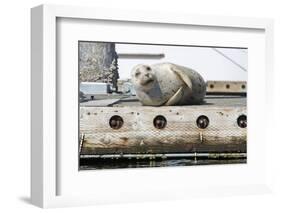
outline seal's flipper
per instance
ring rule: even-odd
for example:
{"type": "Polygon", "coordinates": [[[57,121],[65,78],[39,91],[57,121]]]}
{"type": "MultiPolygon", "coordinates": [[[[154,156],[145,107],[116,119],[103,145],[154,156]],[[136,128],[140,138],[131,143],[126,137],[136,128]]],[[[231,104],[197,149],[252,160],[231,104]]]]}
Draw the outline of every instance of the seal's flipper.
{"type": "Polygon", "coordinates": [[[176,65],[172,65],[171,68],[172,71],[176,73],[189,88],[192,89],[192,82],[190,78],[187,74],[188,73],[184,72],[184,69],[187,69],[183,67],[177,67],[176,65]]]}
{"type": "Polygon", "coordinates": [[[179,103],[181,100],[184,93],[183,87],[181,87],[166,103],[163,105],[170,106],[175,105],[179,103]]]}

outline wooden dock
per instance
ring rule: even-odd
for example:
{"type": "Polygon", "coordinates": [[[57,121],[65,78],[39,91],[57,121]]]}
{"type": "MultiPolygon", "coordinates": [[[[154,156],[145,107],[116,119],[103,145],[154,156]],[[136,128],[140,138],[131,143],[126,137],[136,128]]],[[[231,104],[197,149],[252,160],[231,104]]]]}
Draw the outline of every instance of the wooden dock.
{"type": "Polygon", "coordinates": [[[234,96],[210,95],[206,96],[204,105],[176,106],[169,106],[157,107],[143,106],[137,101],[136,97],[128,97],[114,94],[103,97],[99,97],[95,100],[80,104],[80,136],[81,148],[80,152],[81,156],[107,155],[146,154],[188,153],[246,153],[247,129],[247,121],[246,100],[246,96],[234,96]]]}

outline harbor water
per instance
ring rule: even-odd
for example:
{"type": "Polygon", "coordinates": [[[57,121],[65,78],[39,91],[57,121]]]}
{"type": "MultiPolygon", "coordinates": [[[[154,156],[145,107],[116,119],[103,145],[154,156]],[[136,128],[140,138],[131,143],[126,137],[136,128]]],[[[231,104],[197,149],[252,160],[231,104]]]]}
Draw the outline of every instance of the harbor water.
{"type": "Polygon", "coordinates": [[[226,164],[243,164],[247,162],[246,158],[232,159],[196,159],[185,158],[181,159],[176,159],[154,160],[150,160],[130,159],[132,160],[124,159],[80,159],[80,170],[87,170],[108,169],[112,169],[131,168],[164,167],[187,166],[207,165],[226,164]]]}

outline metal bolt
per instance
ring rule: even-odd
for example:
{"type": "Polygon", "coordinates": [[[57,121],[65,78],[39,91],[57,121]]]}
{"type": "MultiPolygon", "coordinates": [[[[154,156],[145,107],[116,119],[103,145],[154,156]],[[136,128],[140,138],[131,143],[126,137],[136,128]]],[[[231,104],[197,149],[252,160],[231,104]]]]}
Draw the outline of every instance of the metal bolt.
{"type": "Polygon", "coordinates": [[[165,117],[161,115],[159,115],[155,117],[153,121],[154,126],[156,127],[154,128],[160,129],[164,129],[167,123],[167,121],[165,117]]]}
{"type": "Polygon", "coordinates": [[[247,126],[247,116],[245,115],[240,115],[237,119],[237,123],[240,128],[246,128],[247,126]]]}
{"type": "Polygon", "coordinates": [[[196,121],[198,128],[204,129],[208,127],[209,123],[209,120],[207,116],[203,115],[202,115],[198,117],[196,121]]]}
{"type": "Polygon", "coordinates": [[[119,115],[115,115],[111,117],[109,121],[109,124],[111,128],[116,129],[120,129],[123,125],[124,121],[123,121],[122,117],[118,116],[119,115]]]}

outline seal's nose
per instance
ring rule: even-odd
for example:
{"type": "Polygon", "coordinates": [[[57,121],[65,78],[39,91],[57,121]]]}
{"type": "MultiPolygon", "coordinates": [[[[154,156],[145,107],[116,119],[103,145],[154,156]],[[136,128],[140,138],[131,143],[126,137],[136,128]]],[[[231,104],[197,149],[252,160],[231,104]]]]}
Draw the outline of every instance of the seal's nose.
{"type": "Polygon", "coordinates": [[[147,73],[144,75],[149,78],[151,76],[149,75],[151,74],[147,73]]]}

